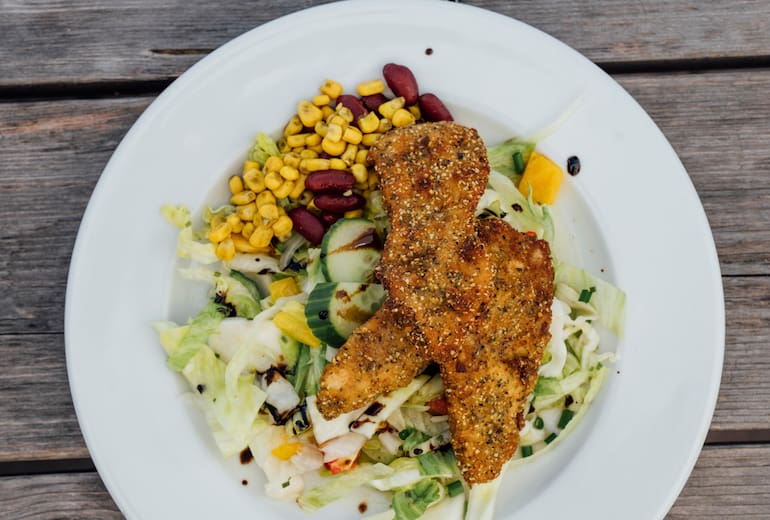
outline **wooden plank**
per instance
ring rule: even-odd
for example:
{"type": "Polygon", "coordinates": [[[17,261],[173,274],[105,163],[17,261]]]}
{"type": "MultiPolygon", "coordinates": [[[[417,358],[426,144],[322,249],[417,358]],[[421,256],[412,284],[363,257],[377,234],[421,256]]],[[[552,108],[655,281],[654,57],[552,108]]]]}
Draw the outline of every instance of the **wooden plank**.
{"type": "MultiPolygon", "coordinates": [[[[770,98],[766,94],[770,88],[770,72],[764,71],[734,71],[722,73],[631,75],[620,75],[615,77],[645,109],[666,135],[687,169],[704,205],[716,240],[723,275],[770,275],[770,177],[767,173],[770,166],[770,149],[767,145],[767,137],[770,133],[770,98]]],[[[634,160],[646,160],[641,151],[634,160]]]]}
{"type": "Polygon", "coordinates": [[[99,520],[116,520],[124,518],[110,496],[96,472],[49,474],[0,478],[0,508],[3,518],[34,518],[40,520],[66,519],[99,520]]]}
{"type": "Polygon", "coordinates": [[[3,354],[0,359],[0,418],[0,462],[8,462],[87,458],[89,454],[81,435],[71,398],[66,371],[63,338],[61,334],[27,334],[23,335],[0,336],[3,354]]]}
{"type": "MultiPolygon", "coordinates": [[[[770,503],[770,445],[749,445],[745,446],[710,446],[705,447],[687,484],[666,518],[670,520],[741,518],[767,518],[770,503]]],[[[123,518],[96,473],[88,472],[6,477],[0,479],[0,509],[7,518],[33,517],[40,520],[68,518],[91,519],[116,519],[123,518]]]]}
{"type": "MultiPolygon", "coordinates": [[[[174,1],[131,0],[123,2],[106,2],[47,0],[32,3],[19,0],[3,1],[0,22],[0,87],[12,87],[21,93],[29,86],[167,80],[176,77],[207,53],[240,34],[275,18],[328,0],[279,0],[257,4],[236,0],[212,3],[201,0],[192,0],[182,5],[174,1]]],[[[519,19],[560,39],[597,62],[614,66],[620,62],[644,63],[677,60],[707,61],[734,58],[749,60],[757,56],[766,61],[770,52],[770,4],[764,0],[704,1],[691,0],[674,2],[659,0],[636,1],[588,0],[567,3],[560,0],[472,0],[465,3],[486,8],[519,19]]]]}
{"type": "MultiPolygon", "coordinates": [[[[67,385],[63,340],[62,334],[24,334],[20,335],[0,335],[3,351],[0,361],[0,436],[0,462],[88,457],[88,453],[81,437],[67,385]]],[[[767,377],[770,367],[770,349],[765,347],[770,341],[770,277],[730,277],[725,279],[728,324],[726,352],[721,390],[710,433],[711,441],[752,440],[770,441],[770,382],[767,377]]]]}
{"type": "Polygon", "coordinates": [[[759,445],[733,446],[708,446],[704,448],[691,476],[675,504],[667,516],[667,520],[740,518],[744,519],[767,519],[770,508],[770,445],[759,445]]]}

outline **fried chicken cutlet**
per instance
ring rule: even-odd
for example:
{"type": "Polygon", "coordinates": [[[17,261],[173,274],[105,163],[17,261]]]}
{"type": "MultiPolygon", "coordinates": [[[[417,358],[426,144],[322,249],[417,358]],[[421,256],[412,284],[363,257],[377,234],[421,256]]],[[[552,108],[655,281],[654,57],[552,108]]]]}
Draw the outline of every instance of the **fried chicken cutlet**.
{"type": "Polygon", "coordinates": [[[502,467],[515,453],[519,440],[519,429],[523,427],[525,399],[534,389],[543,353],[550,339],[551,305],[554,293],[553,283],[554,275],[548,243],[517,231],[501,219],[491,218],[479,221],[477,228],[480,239],[492,256],[497,267],[495,279],[495,294],[486,311],[473,322],[474,341],[467,340],[459,354],[453,359],[440,364],[447,400],[452,442],[458,465],[466,481],[471,484],[489,481],[498,476],[502,467]]]}

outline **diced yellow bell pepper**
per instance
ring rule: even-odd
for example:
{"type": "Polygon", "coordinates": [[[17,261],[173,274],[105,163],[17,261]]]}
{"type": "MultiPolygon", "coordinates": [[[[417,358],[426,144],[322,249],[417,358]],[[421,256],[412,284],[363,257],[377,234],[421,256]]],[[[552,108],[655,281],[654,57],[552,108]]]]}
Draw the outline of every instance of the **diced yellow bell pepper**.
{"type": "Polygon", "coordinates": [[[312,332],[308,325],[304,312],[304,305],[296,301],[289,301],[283,307],[274,317],[272,321],[283,333],[292,338],[311,347],[318,348],[322,342],[312,332]]]}
{"type": "Polygon", "coordinates": [[[269,290],[271,302],[275,303],[279,298],[299,294],[300,291],[293,277],[287,277],[282,279],[274,281],[269,284],[269,290]]]}
{"type": "Polygon", "coordinates": [[[302,446],[300,442],[292,442],[288,443],[282,444],[272,450],[271,451],[272,455],[279,459],[283,461],[287,461],[292,457],[299,452],[302,446]]]}
{"type": "Polygon", "coordinates": [[[528,198],[530,186],[532,190],[532,197],[535,202],[545,204],[553,204],[559,190],[563,177],[563,172],[561,168],[548,157],[540,153],[533,151],[524,171],[518,187],[519,191],[528,198]]]}

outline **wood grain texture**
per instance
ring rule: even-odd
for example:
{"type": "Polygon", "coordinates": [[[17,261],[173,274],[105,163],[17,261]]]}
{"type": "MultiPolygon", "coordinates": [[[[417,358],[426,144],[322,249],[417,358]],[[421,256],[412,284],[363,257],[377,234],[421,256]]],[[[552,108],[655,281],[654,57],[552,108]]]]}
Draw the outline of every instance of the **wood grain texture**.
{"type": "MultiPolygon", "coordinates": [[[[615,77],[648,112],[669,139],[689,173],[705,207],[716,241],[723,275],[770,275],[770,174],[770,148],[766,137],[770,134],[770,98],[766,94],[770,86],[770,71],[757,70],[693,74],[622,75],[615,77]]],[[[642,153],[637,160],[646,160],[642,153]]]]}
{"type": "Polygon", "coordinates": [[[685,487],[666,518],[669,520],[696,519],[767,519],[770,511],[770,445],[747,445],[743,446],[709,446],[705,447],[685,487]]]}
{"type": "MultiPolygon", "coordinates": [[[[280,0],[253,2],[230,0],[220,2],[165,0],[131,0],[123,2],[106,2],[47,0],[28,2],[21,0],[4,0],[0,5],[0,85],[22,90],[36,86],[55,84],[73,86],[77,84],[164,80],[176,77],[207,53],[235,37],[274,18],[311,6],[328,3],[328,0],[280,0]]],[[[686,0],[671,2],[660,0],[633,1],[585,0],[566,2],[559,0],[473,0],[464,2],[517,18],[562,40],[598,63],[643,63],[677,60],[707,60],[756,57],[767,60],[770,55],[770,3],[763,0],[708,1],[686,0]]]]}
{"type": "MultiPolygon", "coordinates": [[[[687,484],[666,518],[672,520],[696,518],[703,519],[739,518],[746,519],[766,519],[770,506],[770,446],[747,445],[743,446],[708,446],[704,448],[687,484]]],[[[97,474],[93,472],[10,477],[0,478],[0,510],[5,518],[34,518],[39,520],[58,519],[119,519],[123,517],[107,492],[97,474]]]]}
{"type": "Polygon", "coordinates": [[[115,520],[124,518],[108,493],[96,472],[68,473],[0,478],[0,514],[3,518],[19,520],[24,519],[49,520],[79,519],[86,520],[115,520]]]}

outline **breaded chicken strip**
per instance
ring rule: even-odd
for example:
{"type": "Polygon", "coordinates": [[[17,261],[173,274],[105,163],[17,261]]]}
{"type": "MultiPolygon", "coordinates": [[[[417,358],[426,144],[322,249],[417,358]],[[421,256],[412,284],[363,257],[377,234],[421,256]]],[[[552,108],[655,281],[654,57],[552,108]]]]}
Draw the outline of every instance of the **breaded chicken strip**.
{"type": "Polygon", "coordinates": [[[467,333],[467,322],[484,309],[493,293],[494,265],[475,233],[474,224],[475,210],[488,182],[489,168],[485,145],[475,130],[450,122],[414,125],[388,132],[369,150],[369,156],[379,177],[384,207],[389,216],[391,226],[377,274],[391,298],[415,317],[421,337],[414,338],[414,344],[427,346],[426,356],[439,361],[453,358],[467,333]]]}
{"type": "Polygon", "coordinates": [[[478,316],[472,325],[475,335],[467,339],[456,358],[440,364],[447,400],[453,447],[459,467],[466,481],[471,484],[492,480],[499,474],[502,467],[515,453],[519,440],[519,429],[523,426],[525,399],[533,391],[544,350],[550,338],[551,306],[554,293],[553,282],[554,274],[548,243],[517,231],[500,219],[482,219],[477,226],[480,239],[494,259],[497,270],[495,278],[495,295],[486,312],[478,316]]]}

